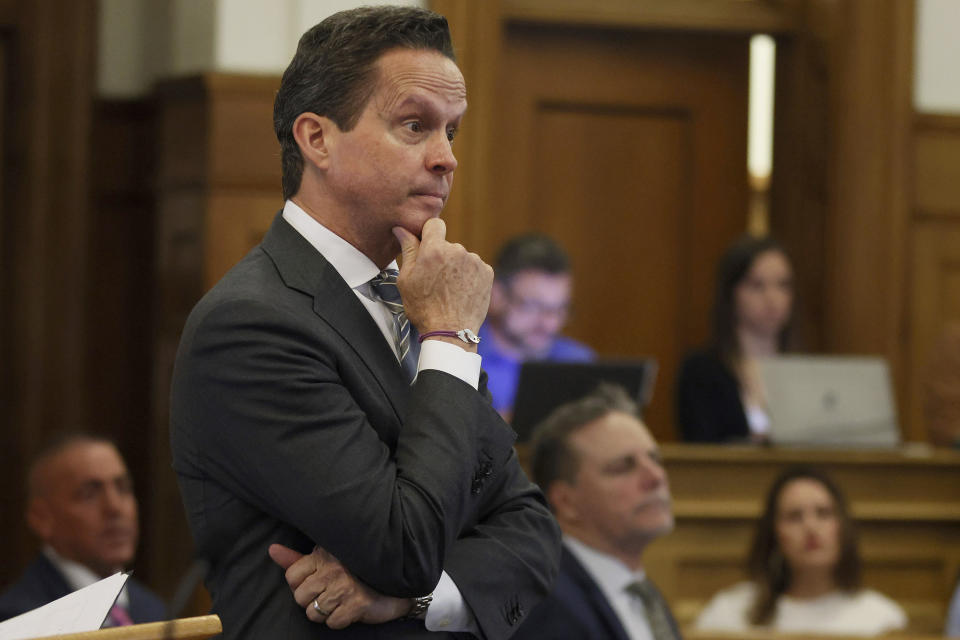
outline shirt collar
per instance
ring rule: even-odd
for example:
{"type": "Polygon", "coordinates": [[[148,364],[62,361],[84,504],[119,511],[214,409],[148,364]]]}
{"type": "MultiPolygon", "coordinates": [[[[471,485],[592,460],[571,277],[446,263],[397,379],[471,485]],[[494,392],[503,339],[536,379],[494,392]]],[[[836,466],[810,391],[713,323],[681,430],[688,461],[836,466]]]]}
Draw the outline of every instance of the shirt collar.
{"type": "MultiPolygon", "coordinates": [[[[43,549],[44,554],[63,576],[70,588],[74,591],[87,587],[103,579],[85,566],[79,563],[65,558],[59,554],[50,546],[46,545],[43,549]]],[[[124,586],[116,602],[125,608],[129,608],[129,596],[124,586]]]]}
{"type": "Polygon", "coordinates": [[[642,569],[635,571],[631,570],[618,559],[589,546],[571,536],[563,534],[563,542],[584,567],[609,599],[623,593],[626,587],[633,583],[645,580],[645,573],[642,569]]]}
{"type": "MultiPolygon", "coordinates": [[[[379,273],[380,269],[364,254],[348,242],[321,224],[291,200],[286,200],[282,215],[284,219],[314,247],[340,275],[352,290],[363,286],[379,273]]],[[[387,268],[398,269],[397,262],[393,261],[387,268]]]]}

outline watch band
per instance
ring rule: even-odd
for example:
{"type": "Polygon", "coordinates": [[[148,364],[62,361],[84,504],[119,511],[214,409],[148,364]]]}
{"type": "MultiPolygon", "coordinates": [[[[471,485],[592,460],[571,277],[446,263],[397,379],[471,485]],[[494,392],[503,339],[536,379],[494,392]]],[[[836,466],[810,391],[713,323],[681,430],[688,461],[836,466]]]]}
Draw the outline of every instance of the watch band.
{"type": "Polygon", "coordinates": [[[417,341],[421,343],[427,338],[434,336],[438,336],[455,337],[468,344],[479,344],[481,338],[475,334],[471,329],[462,329],[457,331],[443,330],[428,332],[420,335],[417,341]]]}

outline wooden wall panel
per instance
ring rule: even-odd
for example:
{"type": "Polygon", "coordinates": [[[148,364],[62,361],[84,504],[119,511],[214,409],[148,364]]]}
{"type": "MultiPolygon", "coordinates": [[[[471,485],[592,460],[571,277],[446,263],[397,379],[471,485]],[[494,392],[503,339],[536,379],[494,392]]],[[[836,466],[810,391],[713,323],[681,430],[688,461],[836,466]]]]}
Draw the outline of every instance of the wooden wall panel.
{"type": "Polygon", "coordinates": [[[204,264],[204,289],[209,289],[241,258],[260,242],[284,202],[277,194],[280,188],[275,188],[272,192],[236,189],[218,189],[211,193],[206,205],[204,264]]]}
{"type": "MultiPolygon", "coordinates": [[[[154,269],[155,155],[148,151],[156,148],[154,111],[148,100],[123,102],[97,101],[94,108],[91,174],[90,255],[87,278],[91,284],[86,297],[86,359],[88,371],[84,381],[84,392],[89,404],[91,428],[112,434],[128,464],[143,514],[151,511],[152,461],[153,450],[150,446],[151,398],[155,292],[154,269]]],[[[141,528],[141,550],[159,543],[150,527],[141,528]]],[[[134,565],[138,575],[148,578],[144,563],[134,565]]]]}
{"type": "Polygon", "coordinates": [[[746,154],[747,38],[740,36],[695,35],[523,25],[509,25],[504,32],[503,64],[496,105],[497,138],[490,161],[491,199],[473,239],[481,254],[491,260],[500,244],[517,233],[536,229],[551,234],[570,251],[574,260],[574,316],[566,332],[611,357],[655,356],[660,363],[660,376],[647,419],[659,439],[674,440],[672,411],[675,371],[683,351],[705,340],[712,294],[714,263],[727,243],[745,230],[747,205],[746,154]]]}
{"type": "Polygon", "coordinates": [[[23,523],[24,501],[23,481],[27,462],[48,433],[57,429],[91,427],[84,381],[88,371],[86,333],[90,241],[89,194],[90,138],[93,102],[95,6],[90,2],[62,3],[51,0],[28,2],[4,1],[0,7],[0,32],[3,133],[0,204],[0,375],[0,409],[4,418],[0,447],[7,455],[1,478],[6,491],[0,505],[0,519],[5,529],[5,551],[0,556],[0,584],[5,584],[28,562],[36,545],[23,523]]]}
{"type": "Polygon", "coordinates": [[[924,398],[924,386],[933,350],[945,326],[949,323],[960,322],[960,220],[917,220],[912,231],[912,271],[909,313],[910,326],[909,343],[909,387],[908,402],[905,408],[906,420],[917,428],[921,437],[926,435],[926,422],[923,410],[924,398]]]}
{"type": "Polygon", "coordinates": [[[919,116],[916,121],[913,144],[914,212],[916,216],[925,217],[947,216],[960,220],[960,116],[919,116]]]}

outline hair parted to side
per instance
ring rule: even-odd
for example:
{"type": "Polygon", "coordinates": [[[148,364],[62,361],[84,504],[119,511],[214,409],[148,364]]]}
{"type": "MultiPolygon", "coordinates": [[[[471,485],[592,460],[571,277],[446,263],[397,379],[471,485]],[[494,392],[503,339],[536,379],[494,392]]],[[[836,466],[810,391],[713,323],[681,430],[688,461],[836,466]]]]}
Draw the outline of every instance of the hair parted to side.
{"type": "Polygon", "coordinates": [[[556,275],[568,273],[571,267],[568,255],[560,245],[547,235],[539,233],[527,233],[512,238],[503,245],[498,253],[494,264],[495,278],[502,282],[507,282],[519,272],[530,270],[545,272],[552,275],[556,275]]]}
{"type": "Polygon", "coordinates": [[[451,59],[455,59],[446,18],[431,11],[414,7],[378,6],[353,9],[333,14],[303,34],[299,41],[296,53],[284,73],[274,104],[274,129],[281,146],[283,196],[286,200],[296,194],[299,189],[303,170],[303,160],[292,131],[295,120],[301,113],[310,112],[330,118],[344,132],[354,127],[376,85],[376,61],[387,51],[399,48],[436,51],[451,59]]]}
{"type": "MultiPolygon", "coordinates": [[[[730,367],[741,357],[741,350],[737,333],[735,290],[744,280],[758,257],[763,254],[771,251],[780,253],[786,257],[786,252],[774,239],[768,236],[761,237],[744,235],[732,244],[724,253],[718,263],[712,317],[713,344],[718,350],[723,361],[730,367]]],[[[791,335],[795,310],[778,336],[778,347],[782,351],[788,347],[791,335]]]]}
{"type": "Polygon", "coordinates": [[[813,467],[798,466],[786,469],[773,481],[765,500],[764,511],[757,522],[747,564],[748,573],[756,586],[756,598],[749,613],[750,623],[760,626],[768,625],[772,620],[779,599],[790,587],[792,578],[790,568],[780,548],[776,531],[776,526],[780,497],[785,487],[794,480],[807,479],[820,483],[832,497],[839,522],[839,558],[833,576],[837,587],[844,591],[853,592],[861,587],[861,564],[855,526],[850,514],[845,496],[837,484],[825,473],[813,467]]]}
{"type": "Polygon", "coordinates": [[[581,398],[558,407],[534,429],[531,444],[531,468],[534,481],[546,492],[555,481],[574,482],[579,466],[579,460],[569,441],[571,436],[585,426],[613,412],[619,412],[639,417],[639,407],[620,386],[602,382],[593,392],[581,398]]]}

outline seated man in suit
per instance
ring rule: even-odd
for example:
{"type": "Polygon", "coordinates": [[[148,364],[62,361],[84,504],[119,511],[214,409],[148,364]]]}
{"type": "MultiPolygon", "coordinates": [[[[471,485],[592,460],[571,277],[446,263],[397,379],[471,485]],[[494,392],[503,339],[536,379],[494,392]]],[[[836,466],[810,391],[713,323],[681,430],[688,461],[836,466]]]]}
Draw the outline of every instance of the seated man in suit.
{"type": "Polygon", "coordinates": [[[488,386],[493,398],[493,407],[507,419],[511,418],[521,365],[526,360],[585,361],[595,359],[591,348],[560,334],[568,318],[572,292],[572,279],[568,255],[553,239],[541,234],[532,233],[514,237],[501,248],[494,267],[495,279],[492,289],[488,319],[479,332],[481,339],[478,349],[490,378],[488,386]]]}
{"type": "Polygon", "coordinates": [[[649,543],[672,530],[673,520],[668,482],[652,435],[638,418],[637,407],[619,387],[604,384],[592,394],[559,408],[537,427],[532,444],[532,475],[546,494],[564,534],[560,574],[551,597],[534,609],[515,637],[519,639],[549,638],[553,640],[675,640],[680,637],[673,617],[659,591],[643,573],[643,552],[649,543]]]}
{"type": "MultiPolygon", "coordinates": [[[[114,444],[106,439],[81,433],[57,436],[40,452],[31,465],[28,480],[27,524],[43,543],[43,550],[24,572],[20,579],[0,595],[0,621],[34,609],[122,570],[132,562],[138,539],[137,503],[126,466],[114,444]]],[[[131,578],[127,582],[104,626],[117,626],[162,620],[166,617],[165,606],[159,598],[131,578]]]]}

